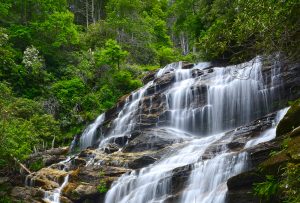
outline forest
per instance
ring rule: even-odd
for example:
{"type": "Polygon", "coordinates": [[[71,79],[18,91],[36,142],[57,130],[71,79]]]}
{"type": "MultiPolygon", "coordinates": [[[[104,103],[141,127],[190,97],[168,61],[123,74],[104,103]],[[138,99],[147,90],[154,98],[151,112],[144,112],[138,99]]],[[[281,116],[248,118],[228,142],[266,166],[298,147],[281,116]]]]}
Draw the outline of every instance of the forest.
{"type": "Polygon", "coordinates": [[[0,172],[2,176],[16,173],[19,169],[19,163],[23,163],[32,153],[61,146],[68,146],[75,135],[79,135],[100,114],[112,108],[121,97],[141,87],[143,77],[148,73],[176,61],[188,61],[194,63],[202,61],[213,61],[227,64],[240,63],[251,59],[258,55],[281,54],[288,62],[299,62],[300,32],[300,2],[295,0],[146,0],[0,0],[0,127],[1,131],[0,144],[0,172]]]}

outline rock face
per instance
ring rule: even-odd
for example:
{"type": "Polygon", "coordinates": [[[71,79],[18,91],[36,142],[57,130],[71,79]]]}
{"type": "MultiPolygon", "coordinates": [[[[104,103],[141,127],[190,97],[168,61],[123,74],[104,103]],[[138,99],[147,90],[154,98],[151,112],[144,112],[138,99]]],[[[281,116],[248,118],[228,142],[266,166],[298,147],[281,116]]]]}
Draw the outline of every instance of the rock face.
{"type": "MultiPolygon", "coordinates": [[[[247,151],[250,155],[251,166],[248,171],[233,177],[229,179],[227,183],[229,191],[227,197],[227,202],[256,202],[267,201],[264,199],[261,200],[253,195],[253,184],[264,182],[266,175],[271,175],[278,178],[279,180],[283,178],[283,171],[287,164],[298,164],[300,160],[300,123],[297,116],[295,118],[295,112],[299,112],[300,107],[298,99],[292,106],[277,127],[277,136],[275,140],[260,144],[255,147],[248,149],[247,151]],[[275,155],[270,156],[271,152],[275,155]]],[[[272,202],[282,202],[283,195],[272,196],[272,202]]]]}
{"type": "MultiPolygon", "coordinates": [[[[210,108],[208,104],[210,91],[209,86],[213,78],[217,77],[215,67],[207,65],[203,68],[195,68],[194,64],[183,62],[181,68],[185,71],[189,71],[190,76],[194,81],[193,85],[186,88],[186,100],[167,93],[174,91],[174,84],[187,76],[177,74],[172,66],[167,67],[163,73],[159,71],[151,72],[142,80],[146,85],[142,91],[142,96],[136,92],[121,98],[116,106],[105,113],[105,118],[95,131],[96,142],[91,146],[77,154],[69,157],[65,162],[67,149],[55,149],[50,152],[34,155],[30,159],[42,158],[45,168],[31,174],[27,178],[27,187],[15,187],[10,195],[15,199],[30,202],[43,202],[44,191],[53,191],[61,186],[67,176],[69,180],[61,190],[61,202],[104,202],[106,189],[111,187],[112,183],[120,177],[133,171],[139,173],[146,167],[158,163],[162,157],[167,157],[183,148],[197,135],[207,135],[210,130],[208,121],[201,121],[202,117],[209,117],[205,111],[210,108]],[[171,120],[177,108],[187,109],[192,108],[194,113],[192,116],[185,114],[180,115],[181,120],[171,120]],[[185,131],[175,130],[169,126],[176,125],[179,129],[183,124],[192,130],[182,129],[185,131]],[[124,124],[121,128],[118,123],[124,124]]],[[[224,116],[216,125],[222,123],[226,126],[231,126],[222,138],[216,140],[208,147],[196,159],[201,161],[210,160],[216,157],[226,148],[226,153],[237,154],[243,152],[248,153],[250,164],[246,172],[230,178],[227,183],[229,191],[227,197],[227,202],[242,202],[246,203],[259,202],[252,194],[252,183],[262,181],[255,168],[267,160],[271,151],[280,149],[282,138],[280,138],[248,148],[249,141],[259,139],[261,133],[272,127],[276,118],[276,113],[267,114],[265,108],[251,113],[255,115],[248,123],[234,129],[231,124],[239,123],[237,118],[232,119],[229,115],[224,116]]],[[[286,100],[300,96],[299,90],[300,80],[299,66],[283,64],[280,76],[281,80],[271,79],[273,63],[264,63],[261,77],[265,79],[265,86],[260,89],[263,93],[269,86],[275,92],[272,96],[273,104],[267,112],[274,112],[284,105],[286,100]]],[[[183,166],[172,169],[167,178],[170,184],[168,191],[168,198],[165,202],[174,203],[179,202],[184,189],[189,183],[189,178],[194,168],[193,164],[188,163],[183,166]]]]}

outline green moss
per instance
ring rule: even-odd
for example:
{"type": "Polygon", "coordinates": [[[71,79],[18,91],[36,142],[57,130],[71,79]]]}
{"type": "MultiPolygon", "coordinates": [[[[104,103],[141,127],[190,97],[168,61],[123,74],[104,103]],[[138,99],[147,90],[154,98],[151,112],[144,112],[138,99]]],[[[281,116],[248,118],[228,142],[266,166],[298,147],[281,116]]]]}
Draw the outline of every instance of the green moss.
{"type": "Polygon", "coordinates": [[[293,161],[300,160],[300,137],[295,137],[291,139],[288,144],[288,148],[287,151],[289,155],[293,160],[293,161]]]}
{"type": "MultiPolygon", "coordinates": [[[[264,201],[270,201],[274,198],[281,202],[296,203],[300,202],[300,163],[299,165],[300,157],[300,128],[295,125],[295,129],[283,130],[279,132],[289,132],[282,135],[281,151],[277,152],[278,153],[272,152],[269,158],[260,165],[260,170],[258,170],[261,176],[266,176],[267,178],[264,182],[256,183],[254,185],[254,190],[256,195],[260,197],[264,201]]],[[[295,114],[299,108],[299,100],[293,104],[291,110],[287,116],[287,121],[292,122],[290,118],[296,119],[295,114]]],[[[285,125],[289,124],[291,123],[286,122],[285,125]]]]}
{"type": "Polygon", "coordinates": [[[288,162],[289,158],[286,152],[287,151],[282,151],[270,157],[260,165],[260,166],[265,174],[271,174],[276,176],[277,175],[281,172],[277,169],[279,169],[281,165],[283,165],[288,162]]]}
{"type": "Polygon", "coordinates": [[[293,130],[297,127],[300,126],[300,99],[299,99],[294,102],[293,103],[291,107],[288,111],[284,118],[281,120],[277,127],[276,134],[277,136],[281,136],[293,130]]]}

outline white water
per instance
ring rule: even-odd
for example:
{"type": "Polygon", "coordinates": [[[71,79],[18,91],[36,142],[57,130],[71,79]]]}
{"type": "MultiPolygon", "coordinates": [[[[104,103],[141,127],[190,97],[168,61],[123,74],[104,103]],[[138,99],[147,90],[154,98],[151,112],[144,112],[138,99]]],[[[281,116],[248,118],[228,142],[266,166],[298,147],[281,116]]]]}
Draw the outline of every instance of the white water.
{"type": "MultiPolygon", "coordinates": [[[[188,70],[180,69],[180,67],[175,69],[176,81],[171,89],[165,93],[168,100],[169,108],[171,112],[170,120],[173,127],[199,134],[214,134],[246,123],[263,115],[269,108],[268,100],[269,94],[264,92],[264,82],[261,71],[261,64],[259,56],[251,61],[243,64],[233,66],[229,66],[225,68],[221,67],[214,67],[214,72],[210,74],[210,78],[204,78],[201,76],[196,79],[192,77],[193,70],[197,69],[202,70],[207,64],[205,63],[188,70]],[[195,104],[199,103],[201,99],[198,98],[199,92],[203,91],[207,92],[206,105],[198,107],[195,104]],[[203,87],[199,90],[199,85],[203,87]]],[[[167,65],[166,70],[170,69],[167,65]]]]}
{"type": "MultiPolygon", "coordinates": [[[[178,199],[183,203],[203,202],[220,203],[225,201],[227,189],[226,182],[229,178],[245,170],[247,166],[247,153],[232,152],[225,146],[233,137],[231,136],[219,143],[218,142],[224,136],[226,131],[247,123],[265,114],[270,111],[271,100],[274,95],[274,88],[268,89],[265,85],[261,70],[261,62],[259,56],[250,62],[234,66],[214,68],[214,72],[202,77],[193,78],[192,74],[195,69],[202,71],[210,64],[198,64],[192,69],[187,70],[181,69],[182,63],[171,64],[162,69],[157,73],[156,77],[161,77],[168,72],[175,72],[175,81],[172,87],[164,93],[167,100],[167,108],[170,112],[169,118],[171,127],[190,132],[197,136],[191,141],[187,141],[183,148],[170,154],[146,168],[126,174],[114,182],[105,199],[105,203],[156,203],[166,201],[170,196],[172,171],[176,168],[192,164],[193,169],[185,189],[178,199]],[[218,143],[218,149],[209,159],[200,159],[205,154],[205,150],[215,145],[218,143]],[[207,92],[206,104],[197,106],[203,99],[198,97],[202,91],[207,92]]],[[[115,122],[115,129],[121,129],[125,132],[129,132],[133,124],[128,118],[134,110],[130,108],[123,108],[128,113],[123,113],[115,122]],[[121,119],[125,118],[126,122],[121,119]]],[[[250,147],[274,138],[275,134],[275,124],[272,129],[268,130],[255,139],[248,141],[245,147],[250,147]]],[[[141,89],[135,101],[139,103],[148,85],[141,89]]],[[[112,131],[108,139],[115,136],[120,136],[120,132],[112,131]]],[[[282,117],[286,112],[280,111],[277,117],[282,117]]],[[[126,104],[137,108],[137,104],[129,103],[126,104]]],[[[273,70],[272,74],[279,74],[273,70]]],[[[275,75],[272,75],[272,83],[275,75]]]]}
{"type": "Polygon", "coordinates": [[[212,143],[221,138],[224,134],[217,134],[217,135],[206,137],[202,139],[195,139],[188,144],[188,146],[172,154],[167,156],[160,161],[148,167],[144,168],[139,171],[134,171],[129,174],[126,174],[119,178],[118,181],[114,182],[111,189],[107,193],[105,201],[107,203],[144,203],[153,201],[159,202],[165,199],[167,194],[170,187],[170,179],[172,176],[172,170],[176,168],[190,164],[196,162],[200,156],[204,153],[205,149],[212,143]]]}
{"type": "MultiPolygon", "coordinates": [[[[247,168],[247,154],[230,151],[225,145],[234,137],[230,136],[225,138],[225,132],[229,130],[247,123],[266,114],[272,110],[270,106],[273,99],[278,96],[278,87],[281,83],[280,75],[280,68],[272,69],[271,78],[263,78],[261,69],[262,65],[259,56],[249,62],[234,66],[222,67],[213,67],[213,72],[202,76],[193,77],[194,71],[207,72],[206,68],[210,67],[209,63],[198,63],[191,69],[182,69],[182,63],[173,63],[158,71],[156,78],[162,77],[168,73],[175,73],[175,82],[164,93],[166,100],[166,109],[169,113],[167,119],[170,121],[168,125],[170,137],[175,138],[181,130],[183,135],[190,133],[189,137],[180,137],[186,140],[179,148],[148,167],[124,175],[114,182],[105,199],[105,203],[154,203],[163,202],[170,198],[172,183],[171,179],[174,171],[180,167],[190,165],[192,170],[185,189],[177,198],[181,203],[205,202],[220,203],[225,201],[227,189],[226,181],[231,177],[241,172],[247,168]],[[217,144],[217,151],[209,154],[210,158],[206,159],[202,157],[207,157],[206,150],[217,144]],[[265,80],[271,81],[271,87],[265,86],[265,80]],[[207,95],[204,99],[199,96],[207,95]]],[[[103,139],[101,127],[105,119],[105,114],[100,115],[93,124],[89,125],[80,138],[80,148],[84,149],[96,143],[100,138],[100,148],[111,142],[115,142],[117,138],[129,137],[139,121],[140,117],[139,106],[147,92],[148,88],[156,83],[153,81],[131,94],[126,100],[124,105],[112,125],[108,134],[103,139]]],[[[282,118],[286,110],[279,112],[272,128],[267,130],[257,137],[246,142],[245,149],[275,138],[276,123],[282,118]]],[[[53,191],[45,193],[45,200],[55,203],[59,203],[61,192],[68,181],[67,175],[62,185],[53,191]]],[[[150,104],[149,113],[151,112],[152,104],[150,104]]],[[[87,163],[94,164],[93,160],[87,163]]]]}
{"type": "Polygon", "coordinates": [[[130,136],[130,133],[134,128],[138,118],[135,117],[136,113],[137,110],[138,112],[140,102],[142,98],[146,92],[147,88],[153,83],[149,82],[148,84],[138,90],[134,92],[128,97],[126,99],[124,106],[120,112],[119,113],[117,118],[113,121],[111,130],[107,137],[103,139],[100,143],[99,148],[110,142],[114,142],[115,139],[120,137],[124,137],[124,135],[130,136]]]}
{"type": "Polygon", "coordinates": [[[50,192],[50,191],[45,192],[44,201],[51,203],[60,203],[61,191],[62,193],[63,188],[67,185],[69,177],[69,173],[64,179],[64,181],[59,188],[57,188],[53,191],[50,192]]]}
{"type": "Polygon", "coordinates": [[[97,128],[102,124],[105,119],[105,114],[101,114],[95,121],[95,122],[89,125],[84,131],[81,137],[80,138],[80,149],[84,149],[92,145],[96,140],[96,136],[97,128]]]}
{"type": "MultiPolygon", "coordinates": [[[[192,202],[196,199],[196,202],[211,203],[220,202],[225,202],[227,187],[226,182],[229,178],[242,172],[247,168],[247,154],[244,152],[239,153],[233,152],[227,152],[224,145],[224,149],[214,158],[206,161],[200,162],[195,164],[195,168],[191,174],[188,186],[184,191],[183,196],[181,200],[185,203],[192,202]]],[[[274,124],[271,129],[269,129],[262,133],[258,138],[251,140],[246,143],[245,148],[252,147],[260,143],[268,141],[275,138],[276,132],[276,127],[278,123],[283,117],[289,108],[285,108],[285,109],[278,111],[274,124]]]]}
{"type": "Polygon", "coordinates": [[[287,112],[289,108],[286,108],[279,111],[278,112],[274,121],[273,124],[272,128],[269,129],[265,131],[258,137],[247,142],[245,146],[245,148],[249,148],[256,145],[260,143],[269,141],[275,138],[276,136],[276,129],[277,125],[279,122],[284,116],[287,112]]]}
{"type": "MultiPolygon", "coordinates": [[[[64,178],[64,180],[62,184],[57,188],[52,191],[47,191],[45,192],[43,200],[50,203],[60,203],[61,193],[63,189],[67,184],[69,179],[69,174],[67,174],[64,178]]],[[[58,163],[63,165],[63,169],[64,171],[67,170],[67,164],[71,159],[71,157],[69,157],[65,160],[58,163]]]]}

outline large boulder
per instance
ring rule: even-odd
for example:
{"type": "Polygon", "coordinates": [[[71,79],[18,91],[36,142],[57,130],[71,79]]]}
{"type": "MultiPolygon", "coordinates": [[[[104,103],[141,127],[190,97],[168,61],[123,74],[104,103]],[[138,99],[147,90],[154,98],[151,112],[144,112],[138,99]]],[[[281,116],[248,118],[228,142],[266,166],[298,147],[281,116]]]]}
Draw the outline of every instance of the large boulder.
{"type": "Polygon", "coordinates": [[[182,133],[182,134],[172,130],[165,128],[157,128],[155,129],[149,129],[145,130],[137,137],[132,140],[124,147],[122,151],[125,152],[138,152],[145,151],[149,150],[154,151],[162,149],[175,143],[179,143],[185,141],[183,140],[189,139],[189,135],[182,133]]]}
{"type": "Polygon", "coordinates": [[[12,197],[13,201],[18,202],[20,200],[25,203],[41,203],[43,202],[42,198],[44,197],[44,190],[40,189],[41,188],[27,187],[21,187],[17,186],[12,189],[10,196],[12,197]]]}

